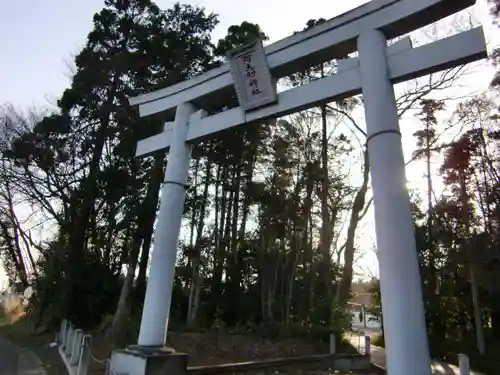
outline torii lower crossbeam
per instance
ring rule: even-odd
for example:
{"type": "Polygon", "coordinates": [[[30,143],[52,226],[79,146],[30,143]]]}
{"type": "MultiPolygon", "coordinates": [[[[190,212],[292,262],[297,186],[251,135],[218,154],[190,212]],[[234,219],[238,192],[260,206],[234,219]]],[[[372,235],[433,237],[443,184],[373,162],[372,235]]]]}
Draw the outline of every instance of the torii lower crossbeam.
{"type": "MultiPolygon", "coordinates": [[[[297,87],[280,93],[278,103],[246,114],[241,108],[235,108],[200,120],[190,119],[189,127],[186,138],[187,141],[194,141],[220,131],[244,124],[250,124],[271,117],[283,116],[305,108],[309,108],[323,102],[332,101],[361,93],[361,79],[358,58],[341,61],[339,73],[320,79],[303,86],[297,87]]],[[[437,72],[450,67],[475,61],[486,56],[483,27],[479,27],[438,41],[412,49],[409,40],[403,40],[401,46],[394,45],[388,48],[388,67],[390,80],[395,84],[410,79],[437,72]]],[[[169,123],[164,132],[138,142],[136,156],[145,156],[159,150],[166,149],[170,146],[172,123],[169,123]]]]}

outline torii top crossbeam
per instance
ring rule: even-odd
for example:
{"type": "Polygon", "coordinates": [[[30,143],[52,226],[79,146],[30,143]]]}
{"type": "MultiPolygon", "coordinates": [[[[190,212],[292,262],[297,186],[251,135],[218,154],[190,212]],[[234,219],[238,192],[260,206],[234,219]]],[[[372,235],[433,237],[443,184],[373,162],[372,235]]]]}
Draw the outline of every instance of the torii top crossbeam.
{"type": "MultiPolygon", "coordinates": [[[[341,58],[356,50],[356,39],[363,30],[377,29],[382,30],[388,39],[403,35],[453,14],[474,4],[476,0],[372,0],[372,1],[308,30],[283,39],[265,47],[266,56],[273,77],[280,78],[314,65],[336,58],[341,58]]],[[[233,82],[228,63],[220,67],[183,82],[129,99],[130,105],[138,105],[141,117],[165,111],[166,118],[173,117],[175,107],[180,103],[191,102],[199,108],[209,109],[214,106],[220,106],[229,97],[228,93],[234,93],[233,82]]]]}

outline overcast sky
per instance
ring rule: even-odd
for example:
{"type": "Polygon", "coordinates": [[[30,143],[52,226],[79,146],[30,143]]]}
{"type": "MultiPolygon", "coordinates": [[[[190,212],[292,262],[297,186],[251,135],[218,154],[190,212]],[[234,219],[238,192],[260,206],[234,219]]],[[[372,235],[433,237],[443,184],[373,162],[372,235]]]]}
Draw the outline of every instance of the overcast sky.
{"type": "MultiPolygon", "coordinates": [[[[104,6],[104,0],[2,0],[0,16],[0,104],[9,103],[23,109],[31,106],[45,107],[54,102],[69,84],[69,75],[72,58],[81,48],[92,25],[92,16],[104,6]]],[[[213,37],[218,38],[224,36],[228,26],[246,21],[257,23],[270,37],[272,42],[287,36],[296,31],[301,30],[309,19],[322,17],[328,19],[369,1],[367,0],[307,0],[260,0],[246,1],[224,0],[203,0],[195,2],[186,0],[186,2],[203,6],[210,12],[219,14],[220,23],[213,37]]],[[[485,0],[479,0],[474,13],[486,25],[488,34],[497,29],[491,27],[487,15],[485,0]]],[[[368,256],[365,261],[373,271],[376,267],[376,258],[373,254],[368,256]]],[[[485,71],[471,80],[486,82],[491,71],[485,71]]],[[[162,8],[168,8],[173,2],[165,0],[158,0],[157,4],[162,8]]]]}

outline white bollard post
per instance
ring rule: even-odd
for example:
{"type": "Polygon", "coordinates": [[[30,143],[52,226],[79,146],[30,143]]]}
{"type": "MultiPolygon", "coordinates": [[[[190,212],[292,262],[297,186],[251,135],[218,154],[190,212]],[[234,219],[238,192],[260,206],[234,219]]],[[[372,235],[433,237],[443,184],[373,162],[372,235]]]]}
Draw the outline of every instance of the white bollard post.
{"type": "Polygon", "coordinates": [[[71,354],[69,360],[70,364],[74,365],[78,364],[79,356],[83,338],[83,330],[81,329],[76,329],[74,334],[74,338],[73,340],[71,354]]]}
{"type": "Polygon", "coordinates": [[[58,344],[64,349],[64,348],[66,344],[66,338],[67,322],[68,324],[67,320],[63,319],[61,323],[60,332],[58,340],[58,344]]]}
{"type": "Polygon", "coordinates": [[[189,166],[191,155],[191,145],[185,141],[190,117],[195,109],[190,103],[182,103],[177,106],[175,119],[162,192],[157,224],[158,229],[155,234],[151,259],[151,265],[148,280],[138,340],[138,346],[153,347],[163,347],[165,342],[170,308],[176,260],[178,241],[184,205],[186,185],[189,172],[189,166]]]}
{"type": "Polygon", "coordinates": [[[69,358],[71,353],[73,343],[74,333],[75,330],[72,324],[70,322],[67,331],[66,340],[66,344],[64,352],[65,352],[67,358],[69,358]]]}
{"type": "Polygon", "coordinates": [[[330,366],[328,367],[329,371],[333,371],[334,369],[335,360],[333,356],[336,352],[336,340],[335,335],[334,333],[330,333],[329,340],[329,353],[331,356],[329,359],[330,366]]]}
{"type": "Polygon", "coordinates": [[[336,352],[336,340],[335,335],[334,333],[330,333],[329,342],[329,354],[335,354],[336,352]]]}
{"type": "Polygon", "coordinates": [[[68,344],[68,338],[70,333],[71,327],[71,322],[68,321],[66,325],[65,334],[65,344],[64,348],[66,348],[68,344]]]}
{"type": "Polygon", "coordinates": [[[470,375],[470,364],[469,357],[465,354],[458,354],[459,370],[459,375],[470,375]]]}
{"type": "Polygon", "coordinates": [[[410,200],[406,185],[405,162],[403,152],[393,85],[389,78],[386,52],[387,44],[385,36],[378,30],[363,30],[358,39],[359,60],[367,133],[367,145],[371,170],[376,232],[386,348],[387,375],[430,375],[431,369],[423,301],[410,200]]]}
{"type": "Polygon", "coordinates": [[[369,335],[365,333],[365,337],[364,335],[365,341],[365,355],[371,355],[371,339],[369,335]]]}
{"type": "Polygon", "coordinates": [[[88,374],[88,370],[90,358],[90,351],[92,340],[92,336],[90,335],[84,335],[83,337],[82,344],[80,350],[78,366],[76,375],[86,375],[88,374]]]}

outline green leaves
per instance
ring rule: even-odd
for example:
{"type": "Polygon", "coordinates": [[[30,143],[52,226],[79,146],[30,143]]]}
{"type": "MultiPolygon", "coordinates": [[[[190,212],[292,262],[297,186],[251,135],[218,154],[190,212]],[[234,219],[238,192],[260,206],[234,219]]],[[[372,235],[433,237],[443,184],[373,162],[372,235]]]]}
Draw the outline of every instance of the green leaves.
{"type": "Polygon", "coordinates": [[[261,30],[259,25],[244,21],[239,25],[233,25],[228,28],[226,37],[218,40],[217,46],[214,51],[216,56],[225,57],[227,52],[233,49],[244,45],[253,43],[258,40],[266,41],[270,38],[261,30]]]}
{"type": "MultiPolygon", "coordinates": [[[[87,315],[89,322],[98,320],[101,314],[113,312],[114,304],[103,304],[100,297],[88,289],[83,289],[81,282],[91,270],[113,274],[128,260],[125,255],[138,222],[151,223],[149,228],[142,228],[141,236],[151,236],[154,221],[144,217],[138,218],[141,206],[152,206],[154,211],[158,197],[146,198],[146,191],[157,191],[162,179],[150,177],[162,163],[151,164],[150,160],[136,161],[134,156],[137,140],[162,126],[162,120],[139,119],[136,111],[128,106],[127,97],[139,92],[172,84],[200,73],[213,61],[213,48],[210,35],[218,21],[214,14],[208,14],[200,7],[176,3],[164,12],[149,0],[107,0],[103,9],[95,15],[85,46],[75,58],[75,70],[70,87],[66,89],[58,102],[59,113],[48,115],[14,140],[4,155],[19,164],[32,185],[27,186],[30,196],[40,198],[34,204],[47,209],[53,204],[63,203],[62,210],[56,209],[51,211],[57,218],[60,242],[58,250],[51,248],[48,253],[59,251],[64,255],[65,274],[47,268],[56,267],[55,263],[49,262],[44,269],[52,281],[58,283],[60,293],[68,296],[64,303],[54,305],[53,315],[69,317],[87,315]],[[81,304],[72,297],[78,294],[85,303],[81,304]],[[50,204],[44,195],[50,191],[50,204]],[[90,264],[84,263],[84,259],[92,259],[90,264]],[[46,184],[40,191],[39,184],[46,184]]],[[[44,289],[40,294],[40,298],[51,291],[44,289]]],[[[111,277],[108,281],[113,284],[119,279],[111,277]]],[[[107,282],[104,278],[96,282],[107,282]]]]}

